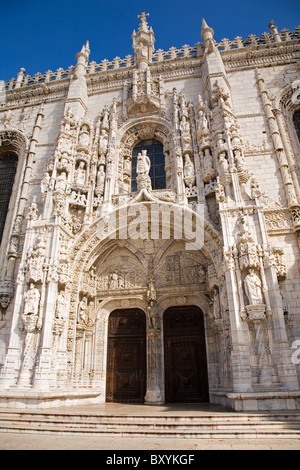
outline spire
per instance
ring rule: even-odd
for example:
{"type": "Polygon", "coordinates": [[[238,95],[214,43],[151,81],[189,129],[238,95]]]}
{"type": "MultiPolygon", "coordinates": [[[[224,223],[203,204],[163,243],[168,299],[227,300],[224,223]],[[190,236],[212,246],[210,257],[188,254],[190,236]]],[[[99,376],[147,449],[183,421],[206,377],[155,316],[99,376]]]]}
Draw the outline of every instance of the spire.
{"type": "Polygon", "coordinates": [[[214,34],[214,30],[210,27],[207,24],[204,18],[203,17],[202,22],[201,36],[204,42],[205,48],[208,49],[209,52],[211,52],[215,49],[214,34]]]}
{"type": "Polygon", "coordinates": [[[151,27],[149,28],[146,18],[149,17],[149,13],[144,12],[137,16],[141,20],[137,34],[134,30],[132,36],[134,53],[135,63],[140,69],[146,69],[152,61],[152,57],[154,50],[154,46],[155,40],[153,31],[151,27]]]}
{"type": "Polygon", "coordinates": [[[65,103],[65,112],[67,112],[70,107],[75,119],[82,119],[87,111],[87,105],[88,99],[86,79],[87,68],[89,60],[90,51],[89,46],[89,42],[88,40],[79,53],[77,53],[76,58],[77,62],[74,71],[73,78],[70,83],[68,94],[65,103]]]}
{"type": "Polygon", "coordinates": [[[82,48],[80,52],[76,55],[77,64],[76,65],[74,74],[75,78],[78,78],[86,74],[86,66],[87,68],[90,52],[89,45],[89,41],[86,41],[86,43],[82,48]]]}
{"type": "Polygon", "coordinates": [[[206,24],[208,23],[206,21],[203,17],[202,19],[202,23],[201,36],[204,41],[205,36],[213,38],[214,34],[214,30],[206,24]]]}

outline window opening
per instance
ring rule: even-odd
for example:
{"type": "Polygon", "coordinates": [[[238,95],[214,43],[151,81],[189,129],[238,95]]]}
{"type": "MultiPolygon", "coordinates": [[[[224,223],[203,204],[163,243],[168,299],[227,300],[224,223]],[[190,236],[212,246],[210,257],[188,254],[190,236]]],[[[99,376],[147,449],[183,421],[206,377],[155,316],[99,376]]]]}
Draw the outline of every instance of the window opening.
{"type": "Polygon", "coordinates": [[[132,155],[132,181],[131,188],[132,192],[137,192],[137,175],[136,171],[137,163],[137,158],[138,154],[142,152],[142,150],[147,150],[147,154],[150,159],[151,165],[149,175],[151,180],[152,190],[166,189],[165,161],[163,151],[163,147],[162,143],[155,139],[149,139],[141,141],[134,147],[132,155]]]}
{"type": "Polygon", "coordinates": [[[13,153],[9,153],[1,156],[0,159],[0,242],[1,242],[8,210],[13,185],[17,166],[18,159],[17,155],[13,153]]]}

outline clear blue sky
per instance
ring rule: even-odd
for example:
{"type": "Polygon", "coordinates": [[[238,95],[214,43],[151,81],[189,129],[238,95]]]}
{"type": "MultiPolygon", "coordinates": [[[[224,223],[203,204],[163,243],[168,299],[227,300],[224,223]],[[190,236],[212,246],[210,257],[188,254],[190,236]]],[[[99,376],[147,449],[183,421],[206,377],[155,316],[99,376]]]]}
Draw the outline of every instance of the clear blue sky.
{"type": "Polygon", "coordinates": [[[49,69],[53,71],[60,67],[65,69],[76,63],[76,54],[88,39],[91,48],[90,60],[99,63],[105,58],[111,60],[117,56],[122,58],[133,53],[131,35],[134,29],[138,29],[139,21],[136,16],[143,11],[151,13],[147,23],[153,27],[156,41],[155,48],[167,50],[172,46],[179,47],[185,44],[193,45],[201,39],[201,18],[205,18],[207,22],[215,31],[215,38],[218,42],[225,37],[232,39],[237,36],[247,37],[252,33],[259,36],[265,31],[269,31],[268,24],[273,18],[279,30],[286,28],[293,30],[300,22],[300,0],[183,0],[105,0],[0,0],[1,27],[0,32],[0,80],[8,81],[11,77],[16,77],[20,67],[24,67],[27,74],[32,75],[38,72],[44,73],[49,69]]]}

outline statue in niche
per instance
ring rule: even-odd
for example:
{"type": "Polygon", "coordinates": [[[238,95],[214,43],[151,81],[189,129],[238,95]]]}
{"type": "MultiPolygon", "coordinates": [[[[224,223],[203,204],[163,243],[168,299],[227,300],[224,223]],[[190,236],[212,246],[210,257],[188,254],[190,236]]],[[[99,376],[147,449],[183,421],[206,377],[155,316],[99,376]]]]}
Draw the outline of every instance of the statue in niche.
{"type": "Polygon", "coordinates": [[[137,168],[136,170],[138,175],[148,175],[149,173],[151,164],[150,159],[147,155],[147,151],[146,150],[142,150],[142,153],[139,153],[137,159],[137,168]]]}
{"type": "Polygon", "coordinates": [[[103,118],[101,126],[102,131],[104,129],[109,129],[109,111],[107,105],[104,107],[103,114],[103,118]]]}
{"type": "Polygon", "coordinates": [[[48,172],[45,172],[43,176],[43,178],[41,182],[41,192],[43,196],[47,191],[48,191],[50,183],[50,176],[48,172]]]}
{"type": "Polygon", "coordinates": [[[221,309],[219,292],[217,287],[215,287],[213,292],[212,299],[212,300],[210,304],[212,310],[213,316],[214,320],[215,319],[221,318],[221,309]]]}
{"type": "Polygon", "coordinates": [[[104,191],[105,176],[105,172],[104,167],[105,166],[101,165],[100,166],[97,173],[97,184],[96,188],[98,192],[98,194],[102,195],[104,191]]]}
{"type": "Polygon", "coordinates": [[[55,189],[58,190],[64,191],[66,190],[67,182],[67,175],[65,171],[64,171],[57,177],[56,182],[56,184],[55,189]]]}
{"type": "Polygon", "coordinates": [[[29,290],[25,293],[24,297],[25,301],[24,311],[24,315],[33,315],[37,316],[38,315],[38,311],[40,296],[39,290],[37,289],[33,283],[31,283],[30,286],[29,290]]]}
{"type": "Polygon", "coordinates": [[[103,130],[102,128],[101,133],[99,140],[99,153],[100,155],[104,155],[107,153],[108,143],[108,137],[107,132],[104,128],[103,130]]]}
{"type": "Polygon", "coordinates": [[[149,324],[150,328],[157,329],[159,329],[159,326],[157,320],[157,315],[158,311],[156,302],[151,300],[147,308],[148,309],[149,317],[149,324]]]}
{"type": "Polygon", "coordinates": [[[131,170],[131,160],[130,156],[126,156],[125,158],[124,156],[124,172],[126,172],[126,173],[130,174],[131,170]]]}
{"type": "Polygon", "coordinates": [[[146,150],[142,150],[142,153],[139,153],[137,159],[137,177],[138,191],[145,189],[149,191],[151,191],[152,187],[151,186],[151,180],[149,176],[149,173],[151,164],[150,159],[147,155],[147,154],[146,150]]]}
{"type": "Polygon", "coordinates": [[[248,298],[250,306],[251,305],[255,305],[264,304],[262,292],[262,284],[261,280],[253,268],[249,268],[249,272],[244,281],[244,286],[246,294],[248,298]]]}
{"type": "Polygon", "coordinates": [[[203,160],[204,170],[206,172],[213,171],[213,159],[209,148],[207,148],[205,149],[204,162],[203,160]]]}
{"type": "Polygon", "coordinates": [[[184,175],[184,179],[187,186],[190,187],[194,185],[195,183],[195,173],[194,166],[188,153],[185,156],[184,175]]]}
{"type": "Polygon", "coordinates": [[[60,170],[63,170],[67,172],[67,174],[70,170],[70,166],[71,166],[68,155],[66,152],[63,152],[58,164],[57,168],[60,170]]]}
{"type": "Polygon", "coordinates": [[[149,303],[154,302],[156,302],[157,298],[156,290],[155,288],[155,284],[152,278],[151,278],[149,282],[149,284],[147,292],[147,299],[149,303]]]}
{"type": "Polygon", "coordinates": [[[79,166],[75,172],[74,178],[74,182],[79,185],[85,185],[86,172],[85,168],[85,164],[82,160],[79,164],[79,166]]]}
{"type": "Polygon", "coordinates": [[[211,152],[209,148],[205,148],[205,154],[203,158],[203,170],[202,177],[203,181],[207,183],[213,179],[214,178],[216,173],[213,167],[213,158],[211,152]]]}
{"type": "Polygon", "coordinates": [[[78,318],[78,322],[80,323],[87,324],[88,320],[88,314],[89,316],[88,307],[88,303],[87,298],[85,295],[80,302],[79,305],[78,318]]]}
{"type": "Polygon", "coordinates": [[[79,144],[84,146],[88,146],[89,144],[90,137],[89,133],[89,129],[87,125],[83,125],[80,132],[79,137],[79,144]]]}
{"type": "Polygon", "coordinates": [[[225,152],[224,152],[219,155],[219,156],[220,176],[223,177],[228,173],[228,161],[227,161],[225,152]]]}
{"type": "Polygon", "coordinates": [[[240,150],[235,150],[234,153],[236,165],[238,171],[243,171],[245,168],[245,159],[240,150]]]}
{"type": "Polygon", "coordinates": [[[67,302],[65,297],[65,293],[66,292],[62,291],[58,294],[57,300],[55,316],[58,319],[66,319],[68,311],[67,310],[67,302]]]}
{"type": "Polygon", "coordinates": [[[207,115],[209,111],[207,107],[207,103],[204,103],[202,98],[200,94],[198,98],[197,123],[197,133],[199,137],[202,136],[207,135],[209,134],[208,127],[208,122],[207,115]]]}
{"type": "Polygon", "coordinates": [[[190,134],[190,125],[186,117],[186,116],[183,115],[182,117],[180,126],[182,134],[190,134]]]}

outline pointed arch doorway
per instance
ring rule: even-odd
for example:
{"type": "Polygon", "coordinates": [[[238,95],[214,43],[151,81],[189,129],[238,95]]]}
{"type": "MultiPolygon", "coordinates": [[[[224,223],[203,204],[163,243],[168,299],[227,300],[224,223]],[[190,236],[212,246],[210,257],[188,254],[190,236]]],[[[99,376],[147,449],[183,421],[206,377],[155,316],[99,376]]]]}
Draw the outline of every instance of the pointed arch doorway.
{"type": "Polygon", "coordinates": [[[106,380],[106,402],[132,403],[143,403],[146,392],[146,317],[144,312],[139,309],[114,310],[109,316],[108,327],[107,373],[106,380]]]}
{"type": "Polygon", "coordinates": [[[165,311],[163,320],[164,328],[164,347],[165,369],[165,395],[167,403],[196,403],[209,401],[207,363],[205,337],[204,320],[202,311],[197,306],[185,306],[181,307],[170,307],[165,311]]]}

